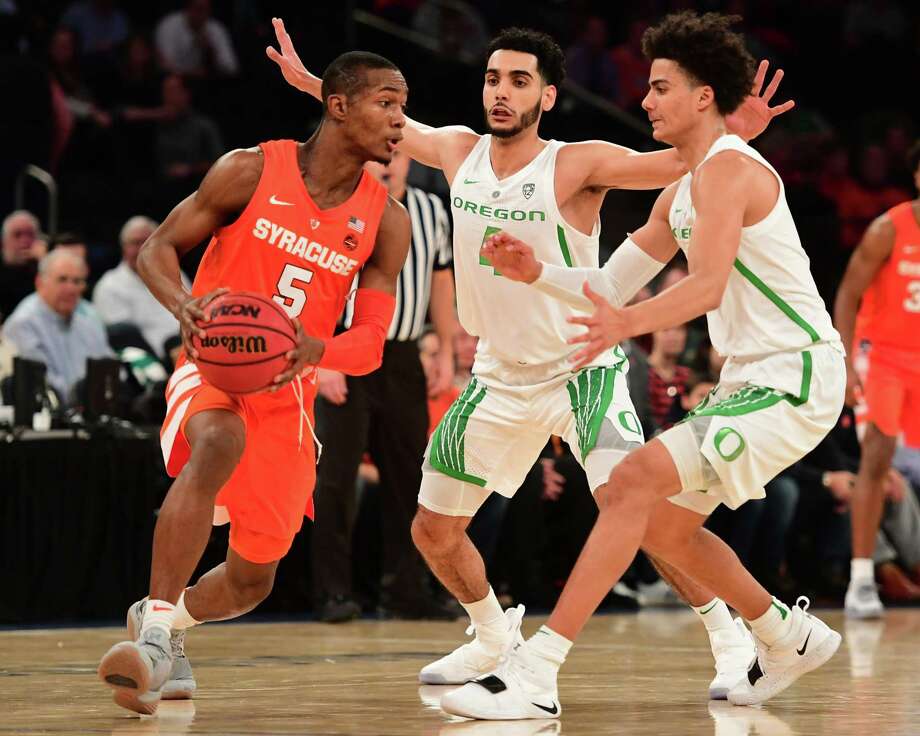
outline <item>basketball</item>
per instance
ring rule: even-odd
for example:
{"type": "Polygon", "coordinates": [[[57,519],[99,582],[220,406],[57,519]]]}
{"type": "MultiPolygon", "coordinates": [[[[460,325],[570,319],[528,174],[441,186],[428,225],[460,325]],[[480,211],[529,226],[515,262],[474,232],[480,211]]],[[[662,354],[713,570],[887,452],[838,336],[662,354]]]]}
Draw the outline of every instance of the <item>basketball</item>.
{"type": "Polygon", "coordinates": [[[211,321],[201,324],[207,335],[203,338],[193,337],[193,343],[199,354],[197,364],[201,373],[210,384],[228,393],[245,394],[261,390],[269,386],[274,377],[285,370],[290,361],[284,355],[296,346],[295,331],[291,321],[281,307],[269,298],[249,292],[232,292],[218,297],[204,308],[211,321]]]}

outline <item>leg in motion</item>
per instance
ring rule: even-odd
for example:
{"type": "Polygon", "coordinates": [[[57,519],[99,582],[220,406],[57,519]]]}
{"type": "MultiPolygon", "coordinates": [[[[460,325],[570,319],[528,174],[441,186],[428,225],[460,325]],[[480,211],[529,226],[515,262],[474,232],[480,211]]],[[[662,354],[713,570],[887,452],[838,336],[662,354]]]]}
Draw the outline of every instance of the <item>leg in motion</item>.
{"type": "Polygon", "coordinates": [[[142,714],[154,714],[167,682],[176,679],[172,677],[176,646],[172,630],[179,598],[202,554],[210,533],[216,496],[236,468],[245,447],[245,427],[240,417],[232,412],[223,410],[207,410],[188,418],[185,431],[191,450],[189,459],[169,491],[160,512],[154,534],[150,595],[147,600],[132,607],[128,617],[129,627],[137,639],[116,644],[103,656],[98,669],[99,678],[114,688],[114,700],[121,706],[142,714]]]}
{"type": "Polygon", "coordinates": [[[868,422],[862,444],[862,455],[851,502],[852,547],[851,576],[845,599],[845,611],[847,616],[853,618],[876,618],[882,615],[883,609],[875,584],[873,555],[884,506],[884,487],[896,446],[896,438],[883,433],[873,422],[868,422]]]}
{"type": "Polygon", "coordinates": [[[463,509],[465,516],[452,516],[435,512],[420,504],[412,524],[412,538],[429,567],[445,587],[456,597],[468,614],[475,632],[475,639],[423,668],[420,673],[420,681],[427,684],[462,684],[493,669],[502,653],[515,641],[522,641],[519,631],[524,606],[503,611],[487,579],[483,559],[465,532],[472,516],[488,495],[488,491],[445,476],[438,476],[434,482],[442,488],[467,486],[465,496],[474,498],[472,509],[463,509]]]}

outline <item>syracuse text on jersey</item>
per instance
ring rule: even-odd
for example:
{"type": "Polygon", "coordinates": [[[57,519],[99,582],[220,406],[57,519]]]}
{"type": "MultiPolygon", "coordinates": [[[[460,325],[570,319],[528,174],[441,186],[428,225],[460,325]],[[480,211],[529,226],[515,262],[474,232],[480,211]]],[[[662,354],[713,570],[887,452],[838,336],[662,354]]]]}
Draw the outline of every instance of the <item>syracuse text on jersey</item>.
{"type": "Polygon", "coordinates": [[[255,237],[290,253],[333,273],[349,276],[358,264],[358,261],[336,251],[284,227],[276,224],[265,218],[258,218],[253,228],[252,233],[255,237]]]}

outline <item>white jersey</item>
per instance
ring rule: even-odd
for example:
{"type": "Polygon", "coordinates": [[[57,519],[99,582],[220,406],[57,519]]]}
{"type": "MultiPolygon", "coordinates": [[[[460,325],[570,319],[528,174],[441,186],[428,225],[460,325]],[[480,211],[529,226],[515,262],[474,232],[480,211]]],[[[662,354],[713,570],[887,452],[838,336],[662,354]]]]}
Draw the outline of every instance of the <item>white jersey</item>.
{"type": "MultiPolygon", "coordinates": [[[[535,383],[571,370],[566,360],[575,349],[565,341],[584,330],[566,322],[573,313],[572,308],[526,284],[503,278],[489,263],[480,259],[480,247],[486,238],[499,231],[505,231],[533,247],[537,260],[569,267],[597,267],[600,223],[596,222],[589,236],[564,221],[555,198],[555,168],[557,152],[566,144],[550,140],[542,151],[521,170],[503,180],[497,180],[490,161],[491,135],[483,135],[455,174],[450,193],[453,219],[454,266],[459,320],[466,331],[480,338],[474,373],[497,372],[505,377],[510,371],[516,380],[535,383]]],[[[601,356],[592,365],[611,365],[626,361],[621,350],[601,356]]]]}
{"type": "MultiPolygon", "coordinates": [[[[757,359],[788,354],[791,371],[780,371],[783,375],[750,376],[751,382],[770,385],[796,395],[801,391],[802,363],[798,353],[817,343],[839,343],[839,336],[819,295],[786,200],[783,183],[775,169],[754,149],[734,135],[724,135],[715,141],[703,161],[725,150],[736,150],[759,162],[776,176],[780,189],[776,205],[762,221],[742,229],[739,249],[720,306],[707,314],[709,333],[714,349],[736,364],[767,364],[757,359]]],[[[687,253],[695,215],[691,195],[692,172],[687,172],[680,181],[669,214],[672,232],[680,248],[687,253]]],[[[782,360],[769,361],[773,371],[782,360]]]]}

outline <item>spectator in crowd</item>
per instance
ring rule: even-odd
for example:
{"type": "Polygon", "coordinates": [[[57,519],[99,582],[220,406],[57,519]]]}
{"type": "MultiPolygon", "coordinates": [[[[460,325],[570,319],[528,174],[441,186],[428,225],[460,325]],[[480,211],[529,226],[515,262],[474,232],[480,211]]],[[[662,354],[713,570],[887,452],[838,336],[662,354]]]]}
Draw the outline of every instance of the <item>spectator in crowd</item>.
{"type": "Polygon", "coordinates": [[[654,332],[652,350],[649,356],[648,389],[651,406],[652,419],[659,430],[665,430],[674,423],[668,419],[673,403],[684,395],[690,374],[689,368],[682,366],[678,362],[685,349],[687,336],[687,327],[682,325],[654,332]]]}
{"type": "Polygon", "coordinates": [[[196,78],[212,78],[216,76],[232,76],[238,73],[239,65],[229,32],[221,22],[211,17],[211,0],[188,0],[184,9],[167,15],[159,22],[155,33],[156,45],[162,63],[167,70],[173,73],[196,78]]]}
{"type": "MultiPolygon", "coordinates": [[[[319,466],[314,501],[317,516],[313,532],[313,582],[319,619],[330,622],[343,621],[357,616],[361,609],[353,598],[350,549],[356,502],[355,485],[358,463],[367,448],[379,471],[382,544],[380,606],[383,615],[401,618],[455,618],[455,612],[436,599],[428,582],[429,574],[409,535],[421,479],[420,457],[424,453],[429,425],[426,397],[443,393],[452,386],[454,370],[452,340],[457,324],[451,263],[449,218],[443,205],[436,196],[406,185],[410,159],[397,150],[388,166],[367,163],[367,168],[386,184],[391,196],[405,202],[413,226],[410,251],[399,278],[395,316],[389,330],[381,367],[367,376],[347,376],[320,368],[316,409],[316,432],[326,448],[319,466]],[[416,343],[423,330],[428,311],[441,343],[426,380],[416,343]]],[[[345,312],[345,327],[350,326],[351,306],[345,312]]]]}
{"type": "Polygon", "coordinates": [[[471,335],[458,325],[453,341],[456,366],[454,380],[454,384],[461,390],[466,387],[472,376],[472,369],[475,359],[478,342],[478,337],[471,335]]]}
{"type": "Polygon", "coordinates": [[[184,79],[177,75],[170,75],[163,80],[162,87],[163,115],[158,125],[155,142],[155,153],[158,170],[168,192],[164,192],[170,202],[181,198],[195,189],[201,178],[211,165],[223,152],[223,146],[217,126],[211,119],[195,111],[191,104],[191,93],[184,79]]]}
{"type": "Polygon", "coordinates": [[[591,16],[586,19],[584,26],[575,43],[566,50],[566,72],[569,79],[612,102],[619,100],[619,89],[616,66],[607,49],[607,23],[601,16],[591,16]]]}
{"type": "Polygon", "coordinates": [[[413,19],[413,28],[438,43],[438,51],[448,57],[461,59],[468,62],[479,60],[489,41],[489,32],[486,24],[476,7],[464,0],[425,0],[419,7],[413,19]]]}
{"type": "Polygon", "coordinates": [[[78,122],[82,121],[98,128],[108,128],[111,124],[111,116],[96,105],[93,93],[84,79],[79,61],[77,34],[70,27],[60,26],[53,33],[49,47],[49,58],[53,78],[64,96],[68,110],[78,122]]]}
{"type": "Polygon", "coordinates": [[[89,56],[111,54],[127,38],[130,26],[127,16],[115,6],[114,0],[79,0],[70,5],[62,18],[62,24],[74,29],[79,37],[82,53],[89,56]]]}
{"type": "Polygon", "coordinates": [[[36,217],[26,210],[16,210],[7,216],[2,222],[2,257],[0,257],[0,319],[9,316],[22,299],[34,290],[37,271],[37,263],[40,256],[39,223],[36,217]]]}
{"type": "Polygon", "coordinates": [[[618,87],[617,103],[626,110],[636,110],[647,93],[650,68],[650,61],[642,54],[641,41],[642,37],[649,24],[645,19],[637,19],[630,23],[627,37],[625,42],[614,47],[609,54],[616,68],[618,87]]]}
{"type": "Polygon", "coordinates": [[[887,154],[882,146],[873,143],[863,147],[858,156],[857,177],[853,178],[847,172],[847,152],[840,148],[835,149],[827,159],[825,174],[822,178],[822,192],[835,202],[841,223],[840,244],[846,251],[855,248],[869,224],[880,212],[890,208],[902,201],[910,198],[910,193],[889,183],[889,163],[887,154]]]}
{"type": "MultiPolygon", "coordinates": [[[[110,330],[117,325],[129,325],[138,329],[147,345],[161,358],[167,358],[166,342],[179,334],[179,330],[176,318],[156,300],[138,275],[136,268],[138,254],[142,245],[159,224],[145,216],[133,216],[123,226],[119,236],[122,254],[122,259],[117,267],[105,273],[99,281],[93,293],[93,303],[102,319],[110,330]]],[[[190,290],[188,279],[183,275],[183,281],[190,290]]]]}
{"type": "Polygon", "coordinates": [[[51,240],[50,247],[52,250],[57,249],[67,249],[75,255],[86,262],[88,254],[85,238],[74,232],[63,232],[58,234],[51,240]]]}
{"type": "MultiPolygon", "coordinates": [[[[433,328],[429,326],[418,340],[419,352],[419,357],[429,385],[432,385],[436,378],[438,371],[438,363],[442,356],[440,349],[441,343],[439,335],[433,328]]],[[[429,425],[428,434],[429,438],[439,422],[455,399],[460,395],[460,389],[454,382],[447,389],[436,393],[429,392],[428,401],[429,425]]]]}
{"type": "Polygon", "coordinates": [[[87,358],[111,357],[112,352],[107,342],[104,327],[95,312],[81,298],[86,286],[87,271],[85,262],[67,249],[53,250],[39,262],[36,283],[36,293],[23,300],[2,326],[4,338],[11,340],[23,357],[42,361],[47,367],[47,381],[65,403],[73,403],[72,393],[78,381],[85,377],[87,358]]]}

